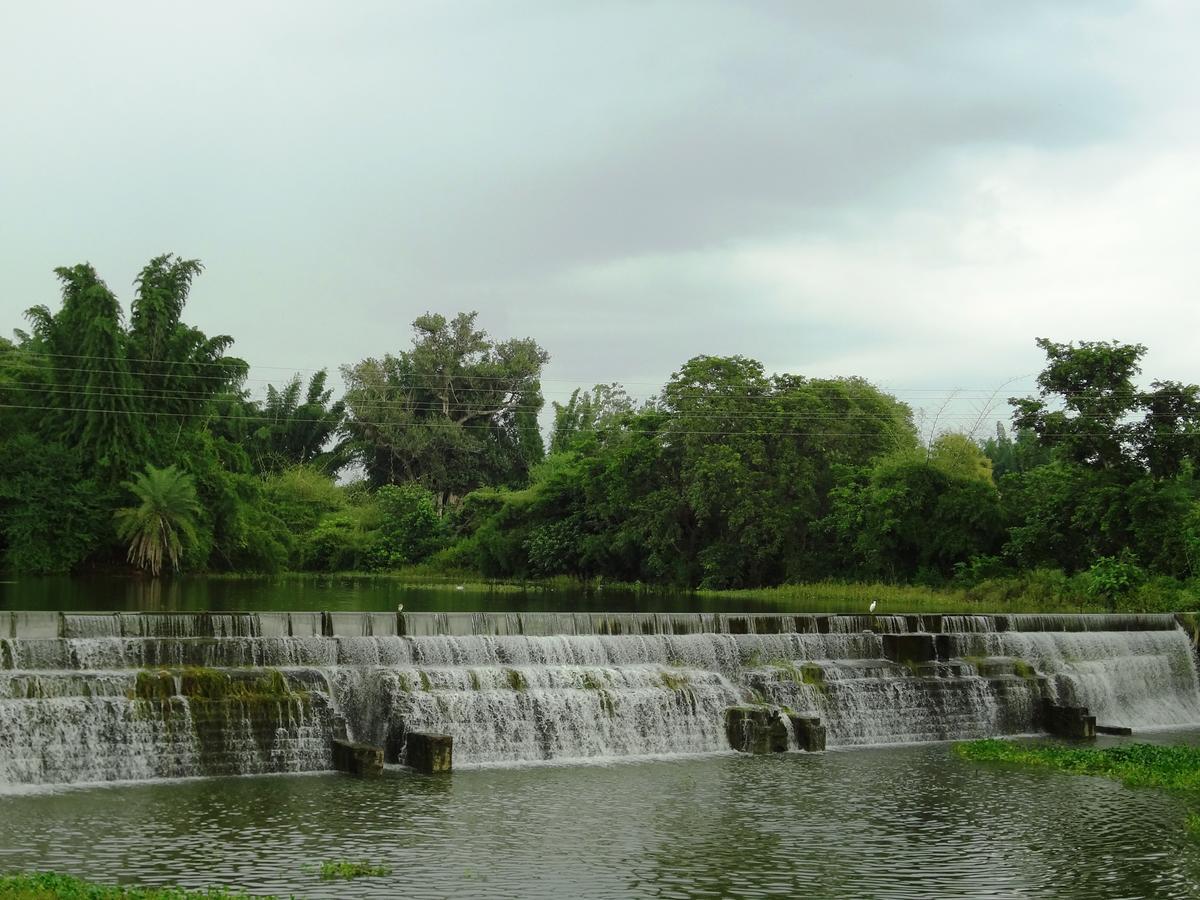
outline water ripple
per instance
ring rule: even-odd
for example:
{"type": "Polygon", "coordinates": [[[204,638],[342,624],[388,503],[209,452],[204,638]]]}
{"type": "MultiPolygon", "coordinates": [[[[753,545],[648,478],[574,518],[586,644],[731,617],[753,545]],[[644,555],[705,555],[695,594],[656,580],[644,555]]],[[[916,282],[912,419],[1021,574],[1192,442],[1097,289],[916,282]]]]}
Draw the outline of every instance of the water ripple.
{"type": "Polygon", "coordinates": [[[977,765],[956,759],[946,744],[757,758],[725,756],[601,766],[464,770],[444,779],[425,779],[397,771],[374,783],[332,776],[219,779],[119,786],[0,798],[0,869],[55,869],[109,881],[199,886],[217,883],[305,897],[744,898],[783,897],[1199,897],[1200,852],[1184,835],[1185,804],[1169,794],[1051,772],[977,765]],[[394,868],[387,878],[328,884],[306,869],[322,859],[365,859],[394,868]]]}

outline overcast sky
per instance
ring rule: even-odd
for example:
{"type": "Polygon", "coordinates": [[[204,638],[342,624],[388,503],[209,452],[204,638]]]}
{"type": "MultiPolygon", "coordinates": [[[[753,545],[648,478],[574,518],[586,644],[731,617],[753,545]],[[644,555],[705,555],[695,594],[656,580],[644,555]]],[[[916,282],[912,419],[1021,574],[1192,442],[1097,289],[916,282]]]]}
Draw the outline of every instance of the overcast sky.
{"type": "Polygon", "coordinates": [[[168,250],[204,261],[186,317],[210,333],[231,333],[260,380],[407,348],[414,316],[475,308],[494,337],[534,336],[551,354],[544,393],[559,400],[578,384],[619,381],[641,398],[693,354],[745,354],[775,370],[817,376],[862,374],[917,406],[936,407],[952,388],[964,388],[952,411],[966,423],[979,390],[1027,391],[1042,361],[1032,339],[1114,339],[1148,344],[1147,376],[1200,382],[1199,236],[1200,232],[1200,5],[1193,2],[965,2],[515,2],[44,2],[0,5],[0,331],[22,326],[27,306],[57,302],[52,267],[89,260],[127,303],[138,268],[168,250]]]}

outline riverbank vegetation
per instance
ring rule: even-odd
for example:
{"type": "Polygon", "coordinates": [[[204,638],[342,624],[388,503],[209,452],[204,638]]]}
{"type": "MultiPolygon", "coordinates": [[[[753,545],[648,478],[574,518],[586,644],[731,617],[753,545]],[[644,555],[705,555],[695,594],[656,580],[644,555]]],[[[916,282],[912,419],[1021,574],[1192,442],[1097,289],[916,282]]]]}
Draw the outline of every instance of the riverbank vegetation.
{"type": "MultiPolygon", "coordinates": [[[[1153,787],[1184,794],[1193,800],[1200,800],[1200,747],[1135,743],[1103,748],[1082,748],[1054,745],[1021,743],[992,739],[955,744],[955,753],[972,761],[1005,763],[1050,768],[1072,774],[1109,778],[1131,787],[1153,787]]],[[[1200,816],[1193,812],[1188,819],[1188,831],[1200,840],[1200,816]]]]}
{"type": "Polygon", "coordinates": [[[259,900],[275,900],[270,896],[255,895],[219,888],[192,890],[177,887],[145,888],[99,884],[56,873],[33,873],[0,876],[0,899],[5,900],[249,900],[253,897],[259,900]]]}
{"type": "Polygon", "coordinates": [[[545,441],[538,427],[546,351],[532,338],[494,340],[470,314],[419,316],[410,346],[341,367],[345,396],[335,399],[324,370],[269,386],[257,400],[229,335],[210,336],[183,321],[184,307],[200,263],[167,255],[151,260],[137,280],[129,314],[88,264],[59,269],[62,305],[28,310],[29,329],[0,342],[0,564],[13,572],[308,572],[412,570],[518,581],[559,577],[706,590],[798,589],[834,580],[939,589],[984,607],[1006,609],[1017,597],[1040,608],[1185,609],[1200,606],[1200,387],[1168,381],[1137,385],[1145,347],[1112,342],[1038,343],[1047,356],[1037,396],[1012,398],[1012,420],[982,442],[969,433],[918,434],[911,408],[863,379],[772,374],[747,357],[698,356],[682,363],[661,392],[638,403],[618,384],[576,390],[554,413],[545,441]]]}

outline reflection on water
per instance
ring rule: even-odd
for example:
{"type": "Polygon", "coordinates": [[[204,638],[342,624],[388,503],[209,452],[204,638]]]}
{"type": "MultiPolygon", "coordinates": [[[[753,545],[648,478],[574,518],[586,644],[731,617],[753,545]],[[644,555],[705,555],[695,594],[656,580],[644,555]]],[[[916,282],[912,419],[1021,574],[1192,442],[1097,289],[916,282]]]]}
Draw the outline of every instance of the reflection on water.
{"type": "MultiPolygon", "coordinates": [[[[458,590],[454,584],[434,581],[423,583],[388,577],[295,575],[233,578],[193,576],[162,579],[108,576],[66,577],[33,577],[0,575],[0,609],[82,611],[268,611],[272,610],[393,611],[402,602],[406,611],[548,611],[765,612],[780,611],[780,604],[762,600],[698,597],[691,594],[595,587],[553,588],[530,585],[527,590],[515,585],[458,590]]],[[[845,601],[806,611],[823,612],[846,612],[845,601]]]]}
{"type": "Polygon", "coordinates": [[[946,744],[763,758],[724,756],[601,766],[466,770],[432,780],[397,771],[374,783],[331,775],[207,780],[86,789],[0,799],[0,869],[42,868],[128,882],[238,885],[250,890],[313,897],[939,897],[1199,897],[1200,851],[1185,835],[1186,804],[1170,794],[1052,772],[983,766],[958,760],[946,744]],[[329,884],[304,870],[315,861],[334,858],[365,859],[393,867],[391,877],[329,884]]]}

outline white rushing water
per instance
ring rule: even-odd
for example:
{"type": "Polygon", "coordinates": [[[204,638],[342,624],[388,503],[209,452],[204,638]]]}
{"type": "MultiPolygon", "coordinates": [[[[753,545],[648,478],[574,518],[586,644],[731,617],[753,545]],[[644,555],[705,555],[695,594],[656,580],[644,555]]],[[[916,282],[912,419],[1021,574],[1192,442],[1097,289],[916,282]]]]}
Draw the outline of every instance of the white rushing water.
{"type": "Polygon", "coordinates": [[[1170,617],[992,616],[695,616],[659,614],[431,614],[423,618],[381,614],[145,614],[77,615],[0,613],[0,785],[62,783],[213,774],[314,771],[330,767],[330,739],[341,734],[379,746],[402,744],[406,732],[451,734],[456,764],[488,764],[726,751],[725,712],[734,705],[763,704],[823,720],[831,746],[956,739],[1034,731],[1042,699],[1087,707],[1100,723],[1143,728],[1200,723],[1200,697],[1191,641],[1170,617]],[[938,661],[906,664],[885,658],[885,635],[914,634],[938,649],[938,661]]]}

